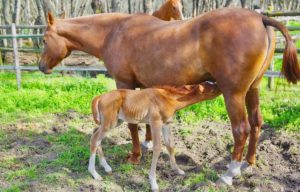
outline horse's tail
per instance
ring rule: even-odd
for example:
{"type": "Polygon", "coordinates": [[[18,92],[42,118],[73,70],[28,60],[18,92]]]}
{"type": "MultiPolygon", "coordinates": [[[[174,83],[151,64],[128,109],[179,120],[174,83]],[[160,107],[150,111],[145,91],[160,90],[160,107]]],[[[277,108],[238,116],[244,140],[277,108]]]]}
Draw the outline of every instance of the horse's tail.
{"type": "Polygon", "coordinates": [[[284,25],[277,21],[268,17],[264,16],[263,15],[262,20],[265,26],[271,26],[276,28],[282,33],[286,40],[286,43],[283,56],[282,74],[286,77],[287,81],[292,83],[295,84],[299,81],[300,81],[300,70],[297,57],[297,50],[293,42],[291,37],[288,32],[288,30],[284,25]]]}
{"type": "Polygon", "coordinates": [[[99,106],[99,102],[101,98],[101,96],[99,96],[95,97],[92,101],[92,110],[93,118],[96,123],[96,124],[100,125],[101,121],[100,123],[101,116],[100,118],[99,106]]]}

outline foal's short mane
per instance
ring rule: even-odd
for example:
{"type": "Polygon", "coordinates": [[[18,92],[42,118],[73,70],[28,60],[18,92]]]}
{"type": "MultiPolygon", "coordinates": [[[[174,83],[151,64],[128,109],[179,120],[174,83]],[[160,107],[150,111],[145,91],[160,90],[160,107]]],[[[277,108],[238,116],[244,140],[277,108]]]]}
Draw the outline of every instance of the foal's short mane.
{"type": "Polygon", "coordinates": [[[160,85],[156,85],[158,86],[154,86],[151,88],[162,89],[163,89],[171,93],[172,94],[185,95],[195,91],[196,90],[198,86],[196,85],[190,85],[191,87],[191,89],[187,88],[188,87],[184,85],[182,86],[176,86],[160,85]]]}

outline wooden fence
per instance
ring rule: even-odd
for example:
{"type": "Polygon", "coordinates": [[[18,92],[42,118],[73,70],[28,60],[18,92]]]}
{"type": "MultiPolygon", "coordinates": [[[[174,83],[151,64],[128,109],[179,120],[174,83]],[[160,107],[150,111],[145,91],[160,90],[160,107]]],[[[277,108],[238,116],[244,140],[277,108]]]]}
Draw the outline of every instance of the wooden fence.
{"type": "MultiPolygon", "coordinates": [[[[41,53],[43,49],[37,48],[19,48],[17,44],[17,38],[42,38],[44,34],[26,34],[28,35],[21,34],[17,34],[17,29],[43,29],[47,26],[42,25],[30,26],[23,25],[17,26],[14,23],[10,26],[6,26],[0,25],[0,29],[11,29],[12,34],[8,35],[0,35],[0,39],[13,39],[13,47],[0,47],[0,70],[16,70],[16,77],[18,89],[21,89],[21,70],[34,71],[38,70],[38,66],[20,66],[19,61],[19,57],[18,52],[30,52],[41,53]],[[14,55],[14,66],[7,66],[3,65],[1,55],[1,51],[13,51],[14,55]]],[[[69,67],[61,66],[63,67],[58,67],[53,70],[60,71],[93,71],[101,73],[107,74],[105,67],[69,67]]],[[[281,73],[273,70],[274,67],[272,63],[269,72],[268,70],[264,76],[269,77],[269,81],[268,85],[271,89],[273,82],[273,78],[281,77],[281,73]]],[[[289,31],[300,31],[300,27],[291,26],[287,26],[289,31]]],[[[280,48],[276,48],[275,53],[283,53],[284,49],[280,48]]],[[[300,50],[298,47],[297,51],[300,52],[300,50]]],[[[280,15],[284,15],[282,12],[280,15]]]]}

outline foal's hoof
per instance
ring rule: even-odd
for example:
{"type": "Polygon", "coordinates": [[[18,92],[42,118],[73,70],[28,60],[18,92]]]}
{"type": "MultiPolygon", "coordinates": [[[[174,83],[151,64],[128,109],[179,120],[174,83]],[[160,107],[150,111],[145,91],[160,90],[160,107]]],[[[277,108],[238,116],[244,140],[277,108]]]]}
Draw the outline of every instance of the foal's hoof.
{"type": "Polygon", "coordinates": [[[218,187],[222,187],[227,185],[231,186],[232,184],[232,177],[228,177],[228,176],[223,175],[217,180],[216,184],[218,187]]]}
{"type": "Polygon", "coordinates": [[[93,171],[89,171],[95,180],[102,180],[102,178],[98,173],[93,171]]]}
{"type": "Polygon", "coordinates": [[[178,174],[184,176],[185,174],[185,172],[183,170],[179,169],[177,171],[178,174]]]}
{"type": "Polygon", "coordinates": [[[127,161],[130,163],[137,165],[141,163],[140,162],[141,155],[131,154],[130,153],[127,157],[127,161]]]}

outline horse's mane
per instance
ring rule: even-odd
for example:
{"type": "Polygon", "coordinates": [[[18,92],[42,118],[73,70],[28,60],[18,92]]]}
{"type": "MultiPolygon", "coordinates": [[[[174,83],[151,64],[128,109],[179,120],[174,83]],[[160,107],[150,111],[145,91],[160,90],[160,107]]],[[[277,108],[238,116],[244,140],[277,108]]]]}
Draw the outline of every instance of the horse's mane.
{"type": "Polygon", "coordinates": [[[176,86],[160,85],[155,85],[157,86],[153,86],[152,88],[161,89],[165,90],[171,93],[172,94],[174,94],[185,95],[195,91],[197,89],[198,85],[189,85],[193,88],[192,89],[188,89],[185,85],[181,86],[176,86]]]}

